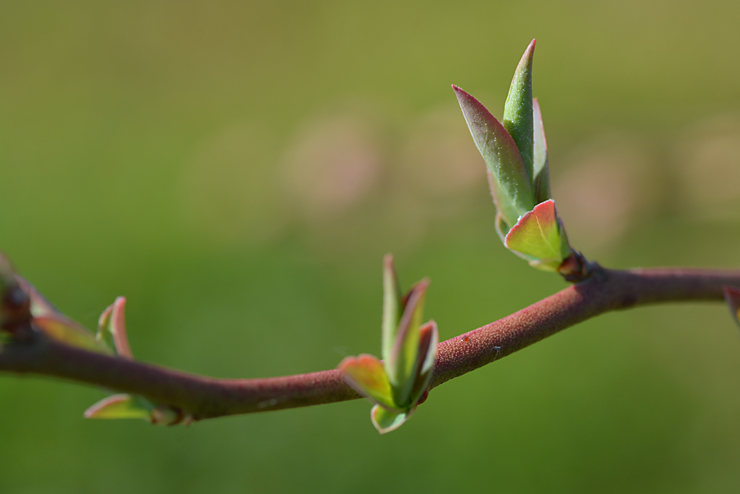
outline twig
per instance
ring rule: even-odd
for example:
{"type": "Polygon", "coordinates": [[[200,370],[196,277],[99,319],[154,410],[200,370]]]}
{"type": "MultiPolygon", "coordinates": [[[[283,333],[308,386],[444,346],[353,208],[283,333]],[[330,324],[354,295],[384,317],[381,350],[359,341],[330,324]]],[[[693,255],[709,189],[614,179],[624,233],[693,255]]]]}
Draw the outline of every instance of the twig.
{"type": "MultiPolygon", "coordinates": [[[[0,371],[32,374],[62,378],[144,396],[153,402],[167,404],[182,409],[198,419],[275,410],[330,403],[359,398],[358,394],[346,385],[338,371],[334,370],[265,379],[219,379],[194,375],[145,363],[90,352],[62,344],[35,330],[32,337],[23,342],[13,341],[0,347],[0,371]]],[[[432,381],[434,387],[508,355],[582,321],[610,311],[666,302],[723,301],[722,287],[726,285],[740,286],[740,270],[642,269],[615,271],[594,265],[590,277],[509,316],[472,331],[440,343],[432,381]]]]}

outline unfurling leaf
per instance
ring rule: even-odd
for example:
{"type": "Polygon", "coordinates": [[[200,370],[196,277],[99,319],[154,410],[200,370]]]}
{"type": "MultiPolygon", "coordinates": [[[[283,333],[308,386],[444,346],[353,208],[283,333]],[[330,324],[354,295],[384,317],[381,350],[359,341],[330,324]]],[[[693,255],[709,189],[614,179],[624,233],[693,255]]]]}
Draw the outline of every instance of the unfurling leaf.
{"type": "Polygon", "coordinates": [[[383,274],[383,298],[382,333],[382,344],[381,355],[383,359],[387,359],[392,352],[396,334],[403,307],[403,302],[397,277],[393,263],[393,259],[392,255],[388,254],[384,257],[383,274]]]}
{"type": "Polygon", "coordinates": [[[371,421],[380,434],[384,434],[395,430],[401,426],[404,422],[408,420],[415,410],[415,407],[408,411],[399,411],[389,410],[376,404],[371,411],[371,421]]]}
{"type": "Polygon", "coordinates": [[[520,153],[523,165],[529,177],[534,177],[533,170],[533,139],[534,135],[532,81],[532,63],[536,40],[532,41],[525,51],[518,65],[511,83],[504,109],[503,120],[503,125],[515,142],[520,153]]]}
{"type": "Polygon", "coordinates": [[[99,341],[107,341],[110,339],[118,355],[125,358],[133,359],[127,337],[125,323],[125,305],[126,301],[125,297],[117,297],[113,304],[106,308],[99,318],[98,325],[98,331],[95,338],[99,341]]]}
{"type": "Polygon", "coordinates": [[[420,334],[419,349],[417,357],[417,364],[416,377],[411,394],[411,398],[414,404],[418,402],[421,397],[428,388],[431,380],[439,339],[438,329],[435,321],[431,320],[419,329],[420,334]]]}
{"type": "Polygon", "coordinates": [[[541,110],[537,99],[535,98],[533,102],[534,134],[534,144],[533,183],[536,202],[541,203],[551,198],[551,194],[549,178],[549,168],[547,150],[547,144],[542,119],[541,110]]]}
{"type": "Polygon", "coordinates": [[[414,285],[406,297],[402,314],[395,337],[391,353],[385,359],[384,364],[392,389],[394,401],[398,406],[404,408],[413,404],[412,390],[417,376],[418,368],[420,334],[419,329],[421,324],[425,295],[430,281],[425,279],[414,285]]]}
{"type": "Polygon", "coordinates": [[[530,212],[524,215],[515,226],[511,229],[506,237],[506,247],[524,256],[528,259],[531,265],[543,270],[556,271],[564,259],[570,255],[571,251],[564,228],[557,214],[554,201],[550,199],[538,205],[530,212]]]}
{"type": "Polygon", "coordinates": [[[388,408],[396,408],[393,398],[388,377],[382,363],[372,355],[362,354],[358,357],[347,357],[339,364],[338,368],[341,372],[346,383],[361,395],[368,398],[374,402],[388,408]]]}
{"type": "Polygon", "coordinates": [[[520,217],[535,206],[534,192],[532,186],[532,177],[525,167],[519,150],[514,140],[501,123],[497,121],[483,105],[470,95],[458,87],[453,85],[457,98],[474,141],[484,159],[491,174],[491,185],[495,203],[498,210],[509,225],[514,225],[520,217]]]}
{"type": "Polygon", "coordinates": [[[494,229],[506,247],[539,269],[557,272],[570,282],[580,281],[590,276],[589,264],[582,255],[571,249],[562,223],[555,210],[551,197],[547,143],[539,103],[532,95],[532,75],[533,57],[536,40],[532,40],[520,60],[511,83],[505,106],[502,125],[472,96],[453,85],[459,103],[475,143],[487,164],[489,185],[497,210],[494,229]]]}
{"type": "Polygon", "coordinates": [[[132,418],[137,419],[151,420],[151,412],[155,407],[152,403],[142,397],[125,394],[116,394],[103,399],[90,407],[84,412],[84,417],[94,419],[128,419],[132,418]]]}
{"type": "Polygon", "coordinates": [[[84,412],[84,417],[92,419],[142,419],[155,425],[173,425],[183,423],[187,426],[194,421],[193,417],[171,406],[154,404],[142,396],[125,394],[116,394],[103,399],[90,407],[84,412]]]}
{"type": "Polygon", "coordinates": [[[345,382],[356,391],[374,403],[371,413],[372,423],[381,434],[395,430],[409,418],[419,403],[426,398],[435,360],[439,336],[436,323],[431,321],[421,326],[425,295],[430,281],[425,279],[415,284],[406,295],[401,297],[392,257],[388,255],[384,258],[383,278],[384,292],[382,326],[382,346],[383,362],[368,354],[343,359],[338,368],[345,382]]]}

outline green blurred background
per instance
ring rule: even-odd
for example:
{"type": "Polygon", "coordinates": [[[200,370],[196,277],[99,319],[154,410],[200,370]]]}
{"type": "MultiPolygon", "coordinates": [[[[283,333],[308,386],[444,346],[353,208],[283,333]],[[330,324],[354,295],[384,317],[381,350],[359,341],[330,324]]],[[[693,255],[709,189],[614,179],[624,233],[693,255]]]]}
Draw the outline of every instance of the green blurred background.
{"type": "MultiPolygon", "coordinates": [[[[506,315],[566,286],[556,277],[530,269],[498,244],[483,167],[450,88],[452,82],[475,94],[499,117],[513,71],[530,39],[537,37],[534,91],[541,101],[548,138],[554,194],[574,245],[609,267],[672,265],[737,266],[740,228],[740,3],[732,1],[652,1],[268,2],[26,2],[5,0],[0,3],[0,245],[21,272],[70,315],[91,327],[116,295],[127,295],[129,336],[137,358],[214,377],[265,377],[333,368],[346,355],[379,351],[382,255],[393,251],[403,284],[431,276],[426,314],[436,319],[444,340],[506,315]]],[[[737,492],[740,474],[740,341],[725,308],[718,304],[648,308],[596,318],[497,363],[437,388],[411,422],[383,438],[371,427],[367,401],[205,421],[188,428],[159,428],[137,421],[84,421],[81,411],[104,395],[102,390],[32,377],[0,376],[0,493],[406,492],[737,492]]]]}

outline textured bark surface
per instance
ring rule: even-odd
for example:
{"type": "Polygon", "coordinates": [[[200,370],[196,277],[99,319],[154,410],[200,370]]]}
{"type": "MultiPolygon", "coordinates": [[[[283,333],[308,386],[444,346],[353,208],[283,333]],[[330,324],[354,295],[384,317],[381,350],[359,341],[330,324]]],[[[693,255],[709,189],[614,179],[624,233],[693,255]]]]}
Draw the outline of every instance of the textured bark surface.
{"type": "MultiPolygon", "coordinates": [[[[0,371],[32,374],[66,379],[144,396],[154,402],[176,407],[199,419],[323,404],[359,398],[358,394],[345,384],[338,370],[262,379],[221,379],[199,376],[135,361],[88,352],[51,340],[35,330],[29,341],[8,343],[0,348],[0,371]]],[[[431,386],[436,386],[511,354],[564,329],[606,312],[658,303],[704,301],[723,302],[723,286],[740,286],[740,271],[680,269],[643,269],[616,271],[594,266],[589,279],[574,285],[500,320],[440,343],[431,386]]]]}

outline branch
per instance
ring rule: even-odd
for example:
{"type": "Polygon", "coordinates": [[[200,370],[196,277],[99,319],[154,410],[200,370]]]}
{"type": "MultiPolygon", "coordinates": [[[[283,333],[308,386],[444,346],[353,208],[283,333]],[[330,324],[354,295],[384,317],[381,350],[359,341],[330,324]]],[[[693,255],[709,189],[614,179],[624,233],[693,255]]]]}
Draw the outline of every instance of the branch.
{"type": "MultiPolygon", "coordinates": [[[[194,375],[145,363],[90,352],[60,343],[35,330],[23,341],[15,340],[0,346],[0,371],[56,377],[144,396],[153,402],[167,404],[188,412],[196,419],[201,419],[330,403],[359,398],[358,394],[345,384],[339,372],[333,370],[290,376],[261,379],[219,379],[194,375]]],[[[500,320],[440,343],[431,386],[436,386],[511,354],[573,325],[606,312],[665,302],[723,301],[722,287],[726,285],[740,286],[740,270],[654,269],[638,269],[625,271],[609,270],[594,264],[592,274],[587,280],[574,285],[500,320]]]]}

